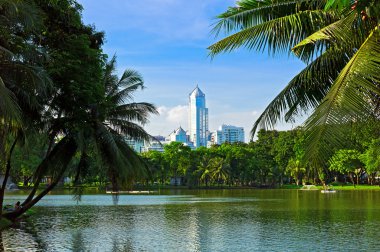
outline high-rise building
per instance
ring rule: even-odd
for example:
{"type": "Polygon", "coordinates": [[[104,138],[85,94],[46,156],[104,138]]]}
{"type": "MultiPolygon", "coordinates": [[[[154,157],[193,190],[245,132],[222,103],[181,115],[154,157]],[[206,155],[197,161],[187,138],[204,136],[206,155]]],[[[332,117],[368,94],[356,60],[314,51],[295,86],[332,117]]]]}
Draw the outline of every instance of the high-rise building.
{"type": "Polygon", "coordinates": [[[201,91],[197,85],[195,89],[190,93],[189,98],[189,131],[190,139],[194,144],[195,147],[206,146],[207,144],[207,140],[209,132],[208,129],[208,108],[206,108],[205,94],[201,91]]]}
{"type": "Polygon", "coordinates": [[[222,124],[219,128],[213,138],[215,144],[220,144],[227,142],[230,143],[240,142],[244,142],[244,128],[242,127],[238,127],[230,125],[226,125],[222,124]]]}

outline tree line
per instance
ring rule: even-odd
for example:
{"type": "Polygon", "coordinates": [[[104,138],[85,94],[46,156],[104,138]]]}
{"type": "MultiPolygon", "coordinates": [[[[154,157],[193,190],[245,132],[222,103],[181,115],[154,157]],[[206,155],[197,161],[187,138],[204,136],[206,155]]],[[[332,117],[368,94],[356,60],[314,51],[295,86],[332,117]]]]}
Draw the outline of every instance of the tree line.
{"type": "Polygon", "coordinates": [[[360,183],[378,184],[377,176],[380,171],[380,136],[376,129],[378,126],[375,122],[358,125],[351,125],[346,127],[346,140],[338,146],[330,146],[333,154],[326,161],[323,166],[315,166],[304,158],[305,148],[305,132],[300,128],[288,131],[260,130],[257,135],[257,140],[249,143],[240,143],[215,145],[210,148],[201,147],[193,150],[179,142],[173,142],[164,146],[164,152],[150,151],[142,154],[148,165],[150,172],[148,183],[170,184],[170,179],[181,178],[184,185],[191,187],[204,186],[208,187],[229,186],[238,186],[275,188],[287,184],[320,184],[324,185],[335,182],[345,184],[351,183],[355,186],[360,183]]]}

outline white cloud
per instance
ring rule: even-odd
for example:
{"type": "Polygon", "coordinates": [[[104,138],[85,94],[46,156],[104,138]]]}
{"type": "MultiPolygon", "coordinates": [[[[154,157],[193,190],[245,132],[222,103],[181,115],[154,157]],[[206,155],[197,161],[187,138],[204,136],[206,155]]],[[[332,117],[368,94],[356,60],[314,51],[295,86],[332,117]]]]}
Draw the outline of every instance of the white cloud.
{"type": "Polygon", "coordinates": [[[153,135],[157,135],[168,136],[171,131],[176,129],[181,125],[186,131],[188,122],[187,123],[188,117],[188,107],[185,105],[177,105],[172,107],[162,106],[157,107],[159,114],[158,116],[154,116],[150,118],[150,123],[147,125],[145,127],[148,132],[153,135]]]}
{"type": "Polygon", "coordinates": [[[187,121],[188,115],[188,106],[179,105],[175,107],[170,109],[167,113],[167,119],[169,122],[176,123],[184,126],[187,121]]]}

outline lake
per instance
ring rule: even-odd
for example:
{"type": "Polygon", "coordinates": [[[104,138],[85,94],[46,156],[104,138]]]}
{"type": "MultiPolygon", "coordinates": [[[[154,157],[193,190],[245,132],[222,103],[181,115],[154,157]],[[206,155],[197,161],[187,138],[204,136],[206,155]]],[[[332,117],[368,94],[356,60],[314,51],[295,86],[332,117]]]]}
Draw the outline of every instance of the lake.
{"type": "MultiPolygon", "coordinates": [[[[174,190],[160,191],[160,195],[120,195],[118,199],[107,194],[95,194],[83,195],[80,202],[74,201],[71,195],[63,194],[53,194],[46,197],[35,207],[37,213],[17,226],[2,232],[0,241],[5,251],[379,251],[380,247],[379,231],[380,223],[380,191],[339,191],[334,194],[323,194],[318,191],[284,190],[174,190]]],[[[13,203],[26,197],[21,193],[6,195],[6,202],[13,203]]]]}

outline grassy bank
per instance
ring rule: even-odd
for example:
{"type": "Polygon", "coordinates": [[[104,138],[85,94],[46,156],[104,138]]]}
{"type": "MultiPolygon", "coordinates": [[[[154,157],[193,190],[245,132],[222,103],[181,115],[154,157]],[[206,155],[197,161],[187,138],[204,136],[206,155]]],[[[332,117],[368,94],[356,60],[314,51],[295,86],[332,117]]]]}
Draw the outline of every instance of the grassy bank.
{"type": "MultiPolygon", "coordinates": [[[[351,184],[347,185],[341,184],[332,184],[333,188],[333,189],[338,190],[380,190],[380,186],[378,185],[365,185],[367,184],[361,185],[356,185],[355,187],[351,184]]],[[[300,189],[304,186],[299,186],[292,184],[282,185],[281,189],[300,189]]],[[[324,187],[320,185],[316,185],[316,188],[322,190],[323,188],[324,187]]]]}

